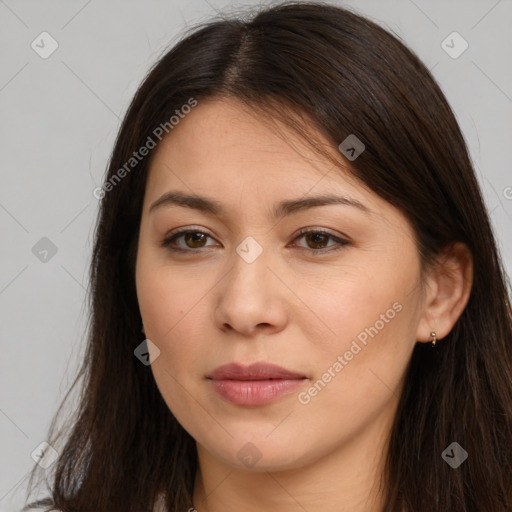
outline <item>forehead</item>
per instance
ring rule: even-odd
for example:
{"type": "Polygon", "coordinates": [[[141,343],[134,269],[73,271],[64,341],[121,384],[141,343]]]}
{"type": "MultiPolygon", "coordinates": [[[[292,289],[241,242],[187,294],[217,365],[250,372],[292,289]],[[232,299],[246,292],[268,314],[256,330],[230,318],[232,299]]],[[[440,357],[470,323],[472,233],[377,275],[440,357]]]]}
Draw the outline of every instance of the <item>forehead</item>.
{"type": "Polygon", "coordinates": [[[270,200],[330,193],[341,193],[361,202],[384,202],[354,176],[336,148],[318,132],[314,132],[315,139],[340,162],[338,166],[317,152],[295,131],[277,120],[260,114],[235,99],[210,99],[202,101],[167,134],[157,148],[150,166],[146,190],[146,203],[153,201],[168,189],[178,189],[185,193],[219,198],[225,203],[236,199],[239,206],[255,197],[259,200],[270,200]]]}

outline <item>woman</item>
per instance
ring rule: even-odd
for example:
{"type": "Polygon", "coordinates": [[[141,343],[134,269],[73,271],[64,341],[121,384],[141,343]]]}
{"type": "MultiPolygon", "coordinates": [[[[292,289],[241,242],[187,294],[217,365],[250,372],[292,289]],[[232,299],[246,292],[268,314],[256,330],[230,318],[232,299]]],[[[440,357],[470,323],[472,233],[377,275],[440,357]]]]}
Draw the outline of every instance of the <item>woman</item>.
{"type": "Polygon", "coordinates": [[[59,453],[49,499],[38,504],[68,511],[261,511],[512,511],[512,315],[505,277],[486,211],[463,138],[449,105],[428,70],[408,48],[379,26],[347,10],[316,3],[288,3],[261,11],[247,22],[229,18],[199,27],[162,57],[142,83],[124,119],[112,155],[105,184],[95,192],[102,198],[91,269],[91,325],[87,355],[79,377],[83,377],[83,399],[66,442],[52,432],[50,443],[59,453]]]}

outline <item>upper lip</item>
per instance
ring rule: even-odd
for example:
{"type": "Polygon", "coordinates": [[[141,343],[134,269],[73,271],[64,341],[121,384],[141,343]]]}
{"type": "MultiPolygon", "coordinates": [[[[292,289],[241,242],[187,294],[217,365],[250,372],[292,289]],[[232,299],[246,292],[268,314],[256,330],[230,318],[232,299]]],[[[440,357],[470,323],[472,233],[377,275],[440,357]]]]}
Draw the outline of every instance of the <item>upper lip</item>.
{"type": "Polygon", "coordinates": [[[247,380],[289,379],[302,379],[306,378],[304,375],[290,371],[282,367],[272,364],[259,362],[248,365],[243,365],[238,363],[234,363],[223,365],[217,368],[206,377],[213,380],[238,380],[242,381],[247,380]]]}

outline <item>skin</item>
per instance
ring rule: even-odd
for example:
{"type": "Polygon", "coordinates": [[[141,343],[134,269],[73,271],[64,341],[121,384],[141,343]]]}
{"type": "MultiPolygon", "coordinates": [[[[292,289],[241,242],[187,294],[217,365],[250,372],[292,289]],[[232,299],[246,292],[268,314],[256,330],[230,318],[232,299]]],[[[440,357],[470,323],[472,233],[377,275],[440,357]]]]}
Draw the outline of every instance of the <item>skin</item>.
{"type": "Polygon", "coordinates": [[[147,338],[161,350],[151,367],[161,395],[179,422],[196,440],[200,467],[194,491],[194,506],[199,512],[262,511],[376,511],[383,501],[378,485],[389,434],[403,384],[405,370],[416,342],[430,342],[434,330],[440,345],[468,302],[473,264],[467,248],[457,243],[421,283],[420,260],[410,224],[403,214],[350,175],[349,164],[333,146],[342,168],[337,168],[301,143],[289,128],[268,122],[233,99],[202,100],[166,137],[153,155],[146,188],[140,230],[136,274],[138,300],[147,338]],[[220,365],[232,362],[247,364],[259,361],[274,363],[307,376],[298,389],[265,406],[251,407],[229,404],[214,391],[205,376],[220,365]],[[370,211],[339,204],[318,206],[275,220],[269,215],[278,201],[317,195],[325,192],[355,198],[370,211]],[[149,212],[150,205],[170,189],[205,196],[222,203],[226,215],[217,215],[170,204],[149,212]],[[395,303],[402,307],[366,344],[332,378],[333,364],[351,348],[360,333],[380,319],[395,303]],[[198,241],[182,236],[174,244],[190,252],[173,252],[160,244],[171,230],[183,227],[208,234],[198,241]],[[264,251],[250,264],[235,250],[250,235],[264,251]],[[323,229],[349,242],[338,251],[319,251],[336,247],[336,239],[297,234],[300,228],[323,229]],[[331,367],[331,379],[307,404],[298,400],[326,373],[331,367]],[[236,455],[252,451],[261,458],[251,468],[236,455]]]}

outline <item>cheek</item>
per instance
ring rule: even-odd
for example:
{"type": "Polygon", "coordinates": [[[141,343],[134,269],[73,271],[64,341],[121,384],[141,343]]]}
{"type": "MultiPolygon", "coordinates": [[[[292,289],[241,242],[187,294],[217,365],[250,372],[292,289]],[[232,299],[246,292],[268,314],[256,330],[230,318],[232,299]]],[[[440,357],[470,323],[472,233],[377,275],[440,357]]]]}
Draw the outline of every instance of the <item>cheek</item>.
{"type": "Polygon", "coordinates": [[[184,277],[182,273],[171,268],[143,266],[141,261],[138,285],[139,303],[144,320],[146,336],[157,345],[160,351],[159,357],[151,364],[151,370],[158,388],[168,407],[188,431],[194,431],[194,422],[206,412],[197,406],[200,390],[199,384],[205,376],[204,360],[199,356],[209,344],[206,338],[208,317],[206,294],[211,287],[203,280],[184,277]]]}
{"type": "Polygon", "coordinates": [[[210,283],[207,275],[203,272],[192,272],[188,269],[185,271],[175,266],[171,267],[155,258],[151,258],[142,251],[137,268],[137,294],[141,313],[144,319],[147,335],[151,334],[155,339],[165,344],[167,339],[171,340],[180,329],[187,325],[187,338],[193,337],[193,331],[200,326],[196,323],[190,326],[190,317],[195,315],[203,307],[207,293],[214,283],[210,283]]]}
{"type": "Polygon", "coordinates": [[[208,296],[216,282],[204,272],[185,271],[168,265],[148,264],[141,257],[137,286],[140,309],[144,319],[146,336],[159,347],[160,354],[151,367],[156,383],[169,408],[184,421],[192,415],[201,415],[205,411],[193,409],[195,402],[191,397],[199,397],[203,391],[201,386],[208,368],[209,357],[215,349],[209,336],[212,332],[212,306],[208,296]]]}
{"type": "Polygon", "coordinates": [[[158,387],[169,407],[184,394],[180,390],[180,384],[188,386],[187,382],[183,382],[204,369],[197,367],[202,362],[197,355],[205,350],[200,344],[204,342],[208,313],[206,309],[206,295],[211,287],[201,276],[193,277],[167,265],[161,263],[150,257],[149,251],[141,250],[137,264],[137,294],[140,310],[143,317],[146,337],[156,344],[161,353],[151,366],[158,387]]]}
{"type": "Polygon", "coordinates": [[[364,272],[353,271],[337,282],[332,281],[321,289],[308,290],[308,304],[321,321],[310,315],[311,321],[303,321],[302,328],[315,343],[316,358],[314,368],[316,386],[304,398],[304,402],[310,399],[328,410],[336,411],[340,405],[361,412],[388,399],[394,394],[399,395],[400,384],[415,344],[414,336],[418,310],[418,293],[410,293],[417,276],[414,261],[405,267],[409,272],[392,271],[392,265],[386,268],[386,262],[381,260],[380,265],[370,274],[368,266],[364,272]]]}
{"type": "Polygon", "coordinates": [[[319,286],[303,287],[300,293],[306,298],[307,308],[302,305],[303,312],[296,320],[311,338],[320,343],[319,348],[323,348],[327,352],[349,350],[351,341],[360,334],[363,342],[365,329],[370,328],[377,322],[380,330],[389,324],[380,320],[381,315],[388,313],[385,320],[392,318],[396,313],[392,305],[403,295],[400,290],[400,284],[383,282],[378,274],[368,274],[367,269],[360,269],[354,268],[349,271],[344,270],[343,275],[338,275],[326,280],[319,286]]]}
{"type": "Polygon", "coordinates": [[[308,420],[303,423],[302,435],[313,440],[319,431],[327,439],[341,439],[345,441],[351,436],[355,436],[374,421],[381,422],[378,418],[391,417],[398,402],[401,390],[403,376],[414,345],[410,340],[410,311],[403,305],[398,313],[383,299],[383,308],[375,307],[375,303],[368,304],[368,308],[378,315],[366,313],[364,319],[351,317],[349,309],[341,313],[338,318],[339,335],[322,354],[318,354],[315,363],[315,373],[308,388],[297,397],[297,417],[302,416],[308,420]],[[386,314],[388,310],[388,324],[379,318],[380,313],[386,314]],[[343,335],[343,326],[347,335],[343,335]]]}

